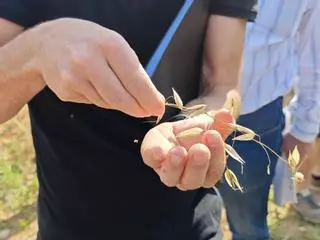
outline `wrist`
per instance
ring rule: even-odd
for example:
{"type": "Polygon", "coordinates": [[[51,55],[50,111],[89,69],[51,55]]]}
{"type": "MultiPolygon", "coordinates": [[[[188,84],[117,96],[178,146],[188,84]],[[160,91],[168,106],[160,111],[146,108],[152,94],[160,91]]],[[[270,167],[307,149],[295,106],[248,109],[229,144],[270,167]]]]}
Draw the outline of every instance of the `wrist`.
{"type": "Polygon", "coordinates": [[[238,116],[240,109],[241,98],[237,86],[231,85],[219,85],[212,89],[206,89],[206,91],[203,91],[201,95],[196,99],[195,99],[186,105],[189,105],[206,104],[208,110],[217,110],[222,108],[226,108],[230,111],[230,106],[226,106],[227,100],[234,99],[234,107],[237,111],[236,116],[238,116]]]}
{"type": "Polygon", "coordinates": [[[0,48],[1,53],[0,62],[0,73],[3,84],[8,84],[12,86],[21,86],[22,91],[21,92],[26,99],[32,97],[41,90],[45,87],[45,83],[42,78],[40,73],[34,63],[34,57],[36,53],[37,43],[37,39],[33,37],[31,31],[27,30],[19,35],[4,46],[0,48]]]}

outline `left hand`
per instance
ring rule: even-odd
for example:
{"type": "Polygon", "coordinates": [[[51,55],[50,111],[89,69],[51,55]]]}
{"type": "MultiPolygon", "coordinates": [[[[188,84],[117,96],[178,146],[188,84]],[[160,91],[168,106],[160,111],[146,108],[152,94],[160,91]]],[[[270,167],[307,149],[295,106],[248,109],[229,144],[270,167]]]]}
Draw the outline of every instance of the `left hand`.
{"type": "Polygon", "coordinates": [[[309,155],[311,154],[314,146],[314,143],[312,142],[308,143],[302,142],[298,139],[293,136],[289,133],[288,133],[284,136],[283,143],[283,147],[284,153],[288,156],[290,150],[292,152],[296,145],[300,154],[300,163],[306,160],[308,156],[309,155]]]}
{"type": "Polygon", "coordinates": [[[225,169],[226,161],[224,146],[224,140],[230,133],[230,128],[227,123],[234,123],[234,119],[228,111],[222,110],[215,112],[213,117],[203,114],[193,118],[175,122],[162,123],[149,131],[146,135],[142,143],[141,152],[144,163],[153,169],[157,173],[164,184],[169,187],[177,187],[181,190],[190,190],[202,187],[213,187],[222,176],[225,169]],[[181,137],[177,137],[178,134],[187,130],[195,127],[203,129],[202,133],[195,136],[190,135],[181,137]]]}

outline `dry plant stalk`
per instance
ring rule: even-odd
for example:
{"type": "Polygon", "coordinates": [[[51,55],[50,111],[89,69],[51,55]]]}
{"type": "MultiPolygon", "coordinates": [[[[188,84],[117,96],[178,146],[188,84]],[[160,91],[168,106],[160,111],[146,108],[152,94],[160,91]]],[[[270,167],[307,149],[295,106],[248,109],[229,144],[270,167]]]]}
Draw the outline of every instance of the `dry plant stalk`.
{"type": "MultiPolygon", "coordinates": [[[[229,156],[238,162],[243,166],[245,162],[233,147],[235,141],[252,141],[260,145],[266,153],[268,160],[267,170],[267,174],[270,174],[270,166],[271,162],[268,150],[275,155],[281,160],[287,163],[290,167],[294,176],[293,179],[294,182],[299,183],[303,182],[304,178],[303,174],[300,172],[298,172],[298,166],[300,162],[300,155],[296,146],[291,154],[291,151],[289,154],[288,159],[285,159],[277,154],[276,152],[266,145],[260,141],[260,136],[250,129],[240,125],[236,124],[228,124],[228,127],[233,130],[234,134],[241,133],[240,135],[236,136],[236,134],[232,140],[233,142],[232,146],[225,144],[224,146],[227,157],[229,156]]],[[[205,104],[201,104],[188,107],[185,107],[183,102],[181,98],[177,92],[173,88],[173,97],[174,103],[169,103],[167,98],[166,106],[175,108],[180,109],[186,118],[190,118],[205,114],[213,118],[215,117],[210,114],[209,115],[207,111],[207,107],[205,104]]],[[[224,108],[230,111],[236,119],[240,114],[240,104],[239,100],[233,97],[232,94],[228,94],[227,99],[224,105],[224,108]]],[[[238,180],[237,176],[227,167],[224,176],[228,184],[232,189],[237,190],[244,191],[238,180]]],[[[198,136],[207,130],[206,129],[198,128],[192,128],[178,134],[176,137],[198,136]]],[[[158,117],[157,122],[158,124],[162,117],[158,117]]]]}

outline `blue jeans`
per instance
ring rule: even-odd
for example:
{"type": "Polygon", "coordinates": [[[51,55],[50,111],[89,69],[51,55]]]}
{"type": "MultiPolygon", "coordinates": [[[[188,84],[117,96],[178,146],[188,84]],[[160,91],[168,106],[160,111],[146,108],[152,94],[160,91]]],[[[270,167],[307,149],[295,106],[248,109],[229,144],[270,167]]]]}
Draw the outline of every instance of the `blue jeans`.
{"type": "MultiPolygon", "coordinates": [[[[269,233],[267,223],[267,215],[268,211],[267,206],[270,186],[274,175],[277,157],[268,150],[271,160],[270,175],[267,174],[268,159],[266,153],[257,143],[251,142],[236,142],[234,147],[245,162],[242,174],[240,164],[231,158],[228,161],[228,167],[236,174],[241,185],[244,189],[243,193],[231,189],[223,179],[218,187],[223,198],[231,231],[232,231],[234,240],[260,240],[269,239],[269,233]]],[[[283,98],[278,99],[261,108],[255,112],[250,114],[240,116],[238,123],[255,131],[260,137],[262,142],[281,155],[282,141],[282,131],[284,127],[284,116],[282,110],[283,98]]],[[[228,139],[228,143],[231,144],[231,139],[228,139]]]]}

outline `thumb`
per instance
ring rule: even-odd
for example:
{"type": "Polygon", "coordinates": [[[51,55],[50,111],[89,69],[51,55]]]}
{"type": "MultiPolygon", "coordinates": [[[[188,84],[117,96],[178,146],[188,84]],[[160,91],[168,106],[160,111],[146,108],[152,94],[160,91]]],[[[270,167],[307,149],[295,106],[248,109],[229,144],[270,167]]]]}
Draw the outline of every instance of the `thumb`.
{"type": "Polygon", "coordinates": [[[223,140],[225,140],[233,131],[232,127],[229,125],[235,123],[235,119],[230,111],[223,109],[222,110],[209,112],[209,114],[211,114],[213,116],[214,120],[210,128],[211,129],[216,131],[219,132],[223,140]]]}

